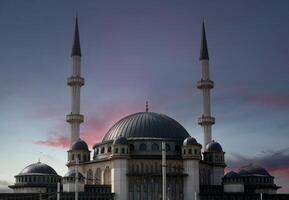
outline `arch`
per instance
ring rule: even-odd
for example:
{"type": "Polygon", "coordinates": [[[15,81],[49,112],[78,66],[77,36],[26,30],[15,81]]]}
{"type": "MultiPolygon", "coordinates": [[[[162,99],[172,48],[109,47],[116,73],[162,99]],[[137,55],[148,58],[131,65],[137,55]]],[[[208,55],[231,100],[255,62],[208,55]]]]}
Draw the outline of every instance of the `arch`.
{"type": "Polygon", "coordinates": [[[87,184],[92,184],[93,182],[93,173],[91,169],[90,168],[87,172],[86,181],[87,184]]]}
{"type": "Polygon", "coordinates": [[[105,153],[105,148],[103,146],[101,149],[101,153],[105,153]]]}
{"type": "Polygon", "coordinates": [[[111,153],[111,146],[109,146],[108,149],[108,153],[111,153]]]}
{"type": "Polygon", "coordinates": [[[104,184],[107,185],[111,185],[111,171],[109,167],[106,167],[104,171],[104,184]]]}
{"type": "Polygon", "coordinates": [[[97,168],[95,172],[94,181],[95,184],[100,185],[101,183],[101,169],[99,168],[97,168]]]}
{"type": "Polygon", "coordinates": [[[146,144],[142,143],[141,145],[140,143],[139,150],[143,151],[147,150],[147,148],[146,144]]]}
{"type": "Polygon", "coordinates": [[[136,149],[135,148],[133,144],[130,144],[129,147],[130,147],[130,151],[132,152],[136,149]]]}
{"type": "Polygon", "coordinates": [[[178,145],[175,145],[175,151],[179,153],[181,153],[181,149],[180,145],[176,144],[178,145]]]}
{"type": "Polygon", "coordinates": [[[171,149],[170,145],[169,144],[165,144],[166,151],[170,151],[171,149]]]}
{"type": "Polygon", "coordinates": [[[74,154],[72,154],[72,160],[76,159],[74,158],[74,154]]]}
{"type": "Polygon", "coordinates": [[[152,150],[154,151],[158,151],[159,149],[159,145],[155,143],[153,143],[152,146],[152,150]]]}

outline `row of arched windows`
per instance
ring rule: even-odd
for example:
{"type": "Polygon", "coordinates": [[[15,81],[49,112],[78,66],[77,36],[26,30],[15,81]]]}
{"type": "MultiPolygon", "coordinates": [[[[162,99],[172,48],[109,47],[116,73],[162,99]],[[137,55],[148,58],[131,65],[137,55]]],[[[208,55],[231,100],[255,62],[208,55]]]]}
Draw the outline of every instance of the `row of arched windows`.
{"type": "MultiPolygon", "coordinates": [[[[146,164],[142,163],[138,164],[131,164],[130,167],[130,173],[158,173],[162,171],[162,167],[161,163],[159,163],[155,162],[157,163],[146,164]]],[[[168,173],[174,173],[181,172],[183,171],[183,167],[180,165],[169,163],[168,163],[166,168],[168,173]]]]}
{"type": "Polygon", "coordinates": [[[60,179],[59,177],[43,176],[18,176],[20,177],[16,177],[16,183],[32,183],[30,182],[35,183],[57,183],[60,179]]]}
{"type": "Polygon", "coordinates": [[[91,169],[88,170],[86,176],[86,183],[89,184],[94,184],[98,185],[102,184],[107,185],[111,185],[111,169],[108,167],[106,167],[103,172],[100,168],[97,168],[94,174],[93,175],[93,170],[91,169]]]}

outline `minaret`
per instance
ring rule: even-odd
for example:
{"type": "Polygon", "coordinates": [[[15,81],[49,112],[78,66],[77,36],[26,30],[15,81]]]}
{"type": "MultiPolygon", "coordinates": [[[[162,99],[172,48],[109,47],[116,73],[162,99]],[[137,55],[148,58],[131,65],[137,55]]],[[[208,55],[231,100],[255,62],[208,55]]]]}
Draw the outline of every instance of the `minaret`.
{"type": "Polygon", "coordinates": [[[199,58],[202,68],[202,76],[201,80],[197,82],[197,88],[201,90],[203,95],[203,114],[198,120],[198,124],[202,126],[204,130],[204,139],[203,150],[204,150],[207,144],[212,141],[212,126],[215,122],[215,118],[211,116],[210,90],[214,87],[214,82],[210,80],[209,75],[209,57],[207,44],[204,21],[203,23],[202,30],[201,48],[200,51],[200,58],[199,58]]]}
{"type": "Polygon", "coordinates": [[[74,41],[71,54],[72,60],[72,76],[67,79],[67,83],[71,88],[72,99],[71,108],[71,113],[66,116],[66,121],[71,124],[71,129],[70,146],[79,139],[80,125],[83,121],[84,120],[84,116],[80,114],[80,89],[84,84],[84,78],[81,77],[81,52],[79,35],[78,24],[78,20],[76,16],[75,28],[74,39],[74,41]]]}

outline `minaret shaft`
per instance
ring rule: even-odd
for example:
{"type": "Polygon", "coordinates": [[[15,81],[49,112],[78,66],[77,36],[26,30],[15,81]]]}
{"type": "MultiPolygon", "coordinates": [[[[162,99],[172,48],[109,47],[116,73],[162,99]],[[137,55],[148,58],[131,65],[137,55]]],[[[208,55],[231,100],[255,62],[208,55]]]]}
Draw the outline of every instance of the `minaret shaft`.
{"type": "Polygon", "coordinates": [[[200,61],[202,69],[202,77],[200,81],[198,81],[197,86],[202,92],[203,108],[203,113],[201,117],[199,118],[198,123],[203,127],[204,135],[204,139],[203,150],[204,150],[207,144],[212,141],[212,126],[215,122],[215,118],[211,116],[211,105],[210,98],[211,100],[210,94],[210,90],[214,87],[214,83],[210,80],[209,71],[209,59],[208,52],[207,43],[204,24],[203,23],[202,38],[201,48],[200,55],[200,61]]]}
{"type": "Polygon", "coordinates": [[[80,96],[81,88],[84,84],[84,78],[81,77],[81,52],[80,48],[79,35],[77,19],[76,20],[74,39],[74,42],[71,57],[72,55],[72,76],[68,78],[67,83],[71,88],[71,113],[68,115],[66,117],[67,122],[70,123],[71,127],[70,146],[79,139],[80,128],[80,124],[82,123],[84,119],[83,115],[80,114],[80,96]]]}

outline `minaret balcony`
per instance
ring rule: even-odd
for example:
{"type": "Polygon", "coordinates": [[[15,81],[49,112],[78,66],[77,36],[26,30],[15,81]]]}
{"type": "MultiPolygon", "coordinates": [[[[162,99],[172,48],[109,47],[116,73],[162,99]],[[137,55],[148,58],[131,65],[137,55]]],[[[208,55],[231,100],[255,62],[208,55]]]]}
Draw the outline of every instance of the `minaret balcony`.
{"type": "Polygon", "coordinates": [[[83,86],[85,82],[84,80],[85,79],[79,76],[72,76],[67,79],[67,84],[70,86],[76,85],[81,86],[83,86]]]}
{"type": "Polygon", "coordinates": [[[215,118],[210,116],[203,116],[199,118],[198,119],[198,124],[201,125],[211,125],[215,124],[215,118]]]}
{"type": "Polygon", "coordinates": [[[210,80],[206,79],[208,80],[205,80],[201,79],[201,80],[197,82],[197,88],[200,89],[206,88],[211,89],[214,87],[214,82],[210,80]]]}
{"type": "Polygon", "coordinates": [[[84,116],[80,114],[74,114],[70,113],[72,114],[66,115],[66,121],[70,123],[75,122],[82,123],[84,120],[84,116]]]}

